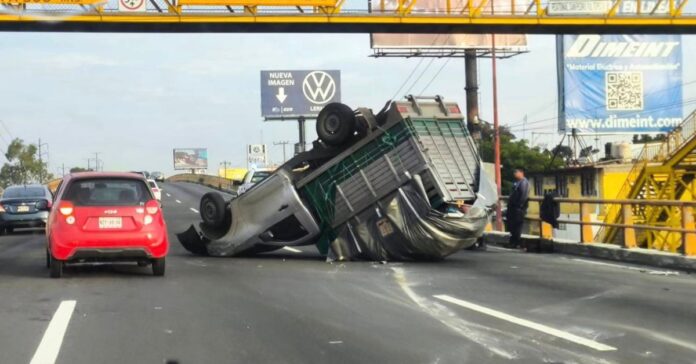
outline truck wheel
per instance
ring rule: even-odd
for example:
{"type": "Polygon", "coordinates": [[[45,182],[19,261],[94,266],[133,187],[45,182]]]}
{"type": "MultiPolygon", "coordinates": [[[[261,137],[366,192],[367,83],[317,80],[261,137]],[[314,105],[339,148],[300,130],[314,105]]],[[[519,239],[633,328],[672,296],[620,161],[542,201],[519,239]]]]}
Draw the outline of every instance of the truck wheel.
{"type": "Polygon", "coordinates": [[[200,214],[204,223],[210,226],[215,227],[222,225],[225,215],[226,204],[221,194],[217,192],[207,192],[202,198],[200,204],[200,214]]]}
{"type": "Polygon", "coordinates": [[[318,137],[330,146],[340,146],[346,143],[355,132],[355,116],[353,110],[347,105],[339,103],[330,103],[321,110],[317,118],[316,128],[318,137]]]}

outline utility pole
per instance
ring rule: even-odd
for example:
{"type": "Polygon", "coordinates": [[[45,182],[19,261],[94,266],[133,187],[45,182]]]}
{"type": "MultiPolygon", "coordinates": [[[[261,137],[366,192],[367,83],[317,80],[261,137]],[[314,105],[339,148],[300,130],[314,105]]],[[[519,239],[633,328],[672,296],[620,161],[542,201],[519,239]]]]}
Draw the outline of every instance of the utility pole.
{"type": "MultiPolygon", "coordinates": [[[[495,32],[491,36],[492,81],[493,101],[494,136],[494,149],[495,171],[495,177],[498,196],[501,197],[501,187],[502,183],[501,178],[501,167],[500,144],[500,138],[497,102],[497,74],[496,53],[495,32]]],[[[496,230],[501,231],[503,230],[501,201],[498,199],[496,206],[496,230]]],[[[491,2],[492,15],[495,9],[493,0],[491,2]]]]}
{"type": "Polygon", "coordinates": [[[280,145],[282,146],[283,154],[283,163],[285,163],[287,161],[286,156],[286,146],[291,143],[288,141],[282,141],[278,142],[273,142],[273,145],[277,146],[280,145]]]}
{"type": "MultiPolygon", "coordinates": [[[[99,154],[102,154],[99,152],[95,152],[95,171],[99,171],[100,169],[100,165],[99,154]]],[[[103,171],[103,164],[102,162],[101,170],[103,171]]]]}
{"type": "Polygon", "coordinates": [[[220,162],[220,165],[223,165],[223,178],[227,178],[227,170],[228,164],[231,164],[231,162],[225,160],[222,162],[220,162]]]}
{"type": "Polygon", "coordinates": [[[42,143],[40,138],[39,137],[38,144],[38,153],[40,169],[39,170],[39,183],[43,183],[44,179],[44,175],[43,154],[44,150],[43,148],[45,145],[46,149],[47,157],[48,160],[48,144],[46,143],[42,143]]]}

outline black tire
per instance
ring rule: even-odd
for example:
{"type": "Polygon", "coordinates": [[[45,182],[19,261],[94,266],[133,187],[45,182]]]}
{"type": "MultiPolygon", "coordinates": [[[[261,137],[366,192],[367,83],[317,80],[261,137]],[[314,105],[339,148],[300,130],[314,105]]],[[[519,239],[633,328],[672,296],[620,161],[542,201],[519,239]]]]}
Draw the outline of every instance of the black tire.
{"type": "Polygon", "coordinates": [[[51,258],[50,254],[48,250],[46,250],[46,268],[50,268],[50,264],[51,258]]]}
{"type": "Polygon", "coordinates": [[[340,103],[330,103],[321,110],[317,118],[316,127],[317,134],[322,141],[331,146],[341,146],[350,140],[351,136],[355,133],[356,125],[355,116],[353,110],[347,105],[340,103]]]}
{"type": "Polygon", "coordinates": [[[164,257],[163,258],[153,259],[152,263],[152,267],[153,275],[156,276],[164,276],[165,272],[166,265],[166,261],[164,257]]]}
{"type": "Polygon", "coordinates": [[[64,261],[58,260],[51,256],[49,256],[49,263],[50,277],[53,278],[61,278],[63,273],[64,263],[64,261]]]}
{"type": "Polygon", "coordinates": [[[213,227],[217,227],[223,225],[226,209],[226,202],[220,193],[216,192],[208,192],[201,198],[199,211],[202,219],[205,224],[213,227]]]}

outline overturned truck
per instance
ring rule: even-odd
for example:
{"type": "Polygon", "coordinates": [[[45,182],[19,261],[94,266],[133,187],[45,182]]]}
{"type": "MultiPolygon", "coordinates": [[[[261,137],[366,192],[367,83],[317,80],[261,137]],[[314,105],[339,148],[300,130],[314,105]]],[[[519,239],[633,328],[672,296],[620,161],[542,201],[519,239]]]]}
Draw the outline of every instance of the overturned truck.
{"type": "Polygon", "coordinates": [[[201,222],[178,235],[183,247],[196,254],[215,256],[232,256],[253,254],[275,250],[286,246],[315,245],[321,253],[334,260],[435,260],[474,245],[481,236],[497,197],[495,188],[484,172],[474,144],[466,129],[461,111],[456,103],[446,102],[440,97],[420,98],[410,96],[404,101],[390,101],[376,115],[368,108],[353,109],[340,103],[328,104],[317,117],[317,139],[310,150],[299,154],[281,166],[270,176],[241,195],[228,201],[218,192],[210,192],[203,196],[200,203],[201,222]]]}

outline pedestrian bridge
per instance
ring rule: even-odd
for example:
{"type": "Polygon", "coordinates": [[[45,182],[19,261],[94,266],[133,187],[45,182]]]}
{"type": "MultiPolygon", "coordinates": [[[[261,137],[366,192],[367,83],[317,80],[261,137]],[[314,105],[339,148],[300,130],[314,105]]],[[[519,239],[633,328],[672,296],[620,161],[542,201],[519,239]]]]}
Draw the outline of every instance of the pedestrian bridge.
{"type": "Polygon", "coordinates": [[[448,33],[456,32],[477,33],[672,33],[677,34],[696,33],[696,11],[687,0],[118,0],[0,0],[0,30],[11,31],[154,32],[291,32],[366,33],[373,32],[448,33]],[[144,11],[132,11],[135,7],[144,11]]]}

